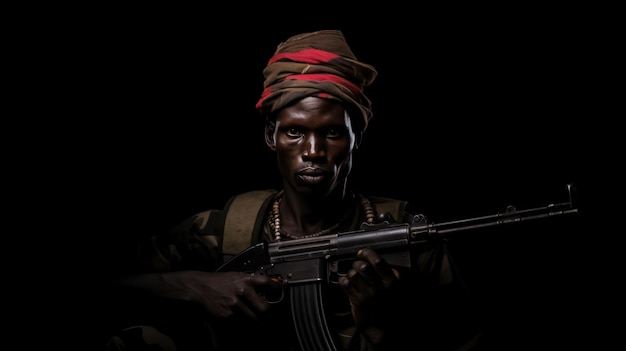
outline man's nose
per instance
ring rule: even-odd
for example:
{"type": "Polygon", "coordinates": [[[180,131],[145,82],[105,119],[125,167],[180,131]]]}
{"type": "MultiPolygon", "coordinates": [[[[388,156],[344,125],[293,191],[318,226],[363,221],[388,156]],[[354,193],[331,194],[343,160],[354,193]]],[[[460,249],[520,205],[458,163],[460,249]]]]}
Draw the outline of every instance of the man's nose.
{"type": "Polygon", "coordinates": [[[305,138],[303,155],[306,157],[312,158],[325,157],[325,143],[323,142],[323,138],[312,134],[305,138]]]}

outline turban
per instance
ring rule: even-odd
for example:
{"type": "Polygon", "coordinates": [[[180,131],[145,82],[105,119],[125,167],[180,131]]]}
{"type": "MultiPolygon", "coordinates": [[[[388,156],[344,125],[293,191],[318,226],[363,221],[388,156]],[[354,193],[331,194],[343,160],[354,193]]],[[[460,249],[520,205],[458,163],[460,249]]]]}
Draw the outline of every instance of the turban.
{"type": "Polygon", "coordinates": [[[364,87],[370,85],[376,77],[377,72],[373,66],[358,61],[348,45],[342,32],[338,30],[323,30],[314,32],[306,33],[293,36],[278,45],[276,50],[263,71],[264,77],[263,92],[256,105],[257,109],[266,116],[297,101],[310,96],[337,100],[346,104],[361,115],[364,121],[363,130],[367,127],[368,122],[372,116],[371,101],[363,94],[364,87]]]}

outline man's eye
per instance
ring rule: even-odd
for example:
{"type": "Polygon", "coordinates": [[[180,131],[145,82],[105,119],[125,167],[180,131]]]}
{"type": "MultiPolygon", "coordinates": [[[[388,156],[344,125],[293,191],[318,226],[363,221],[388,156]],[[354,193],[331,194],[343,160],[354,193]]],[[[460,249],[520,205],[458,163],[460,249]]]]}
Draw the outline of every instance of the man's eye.
{"type": "Polygon", "coordinates": [[[287,130],[286,134],[291,137],[297,137],[301,135],[301,132],[298,130],[294,128],[292,128],[287,130]]]}
{"type": "Polygon", "coordinates": [[[328,129],[326,133],[326,136],[330,138],[333,138],[340,137],[342,134],[341,130],[337,129],[328,129]]]}

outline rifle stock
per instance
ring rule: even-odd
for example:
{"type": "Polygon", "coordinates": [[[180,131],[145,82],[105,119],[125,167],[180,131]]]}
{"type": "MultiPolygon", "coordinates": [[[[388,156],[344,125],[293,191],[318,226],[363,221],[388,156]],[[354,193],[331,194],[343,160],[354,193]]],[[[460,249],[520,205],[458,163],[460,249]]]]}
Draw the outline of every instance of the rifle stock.
{"type": "Polygon", "coordinates": [[[440,223],[429,223],[425,215],[419,214],[414,216],[412,223],[398,223],[362,224],[360,230],[281,242],[259,243],[248,248],[223,264],[217,271],[239,271],[270,276],[282,282],[284,288],[289,288],[293,319],[302,349],[306,351],[336,351],[336,346],[326,324],[321,293],[321,284],[335,281],[342,273],[343,263],[353,261],[358,250],[367,247],[374,249],[392,266],[411,268],[411,252],[413,247],[427,245],[436,239],[451,233],[563,215],[578,214],[576,199],[576,188],[571,184],[567,184],[569,198],[568,202],[554,203],[541,207],[519,210],[509,205],[504,212],[485,216],[440,223]]]}

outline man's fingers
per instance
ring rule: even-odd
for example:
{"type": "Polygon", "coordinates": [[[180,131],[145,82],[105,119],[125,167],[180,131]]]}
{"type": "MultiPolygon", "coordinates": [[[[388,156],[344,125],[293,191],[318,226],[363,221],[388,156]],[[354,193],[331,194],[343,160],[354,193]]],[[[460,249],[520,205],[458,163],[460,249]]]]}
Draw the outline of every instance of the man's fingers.
{"type": "Polygon", "coordinates": [[[250,281],[253,286],[263,288],[263,287],[273,289],[280,289],[282,285],[279,281],[266,275],[257,275],[253,273],[253,274],[250,275],[250,281]]]}
{"type": "Polygon", "coordinates": [[[391,267],[377,252],[368,248],[357,251],[357,256],[362,259],[368,262],[374,272],[367,273],[366,271],[368,267],[363,267],[363,271],[365,271],[365,274],[373,278],[374,274],[377,279],[388,282],[394,279],[399,278],[399,272],[391,267]]]}

